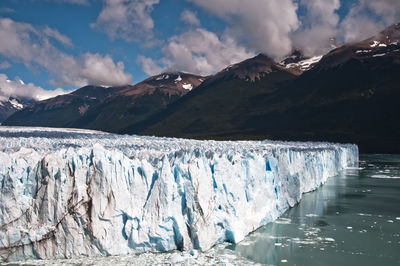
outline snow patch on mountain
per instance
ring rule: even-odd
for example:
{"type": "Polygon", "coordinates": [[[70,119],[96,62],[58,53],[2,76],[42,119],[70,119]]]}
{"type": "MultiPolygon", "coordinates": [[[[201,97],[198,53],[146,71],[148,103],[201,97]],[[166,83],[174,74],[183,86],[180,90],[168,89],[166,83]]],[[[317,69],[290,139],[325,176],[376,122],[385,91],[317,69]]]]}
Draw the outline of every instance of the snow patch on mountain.
{"type": "Polygon", "coordinates": [[[193,85],[191,84],[182,84],[182,86],[185,90],[189,90],[189,91],[193,89],[193,85]]]}
{"type": "Polygon", "coordinates": [[[157,81],[163,80],[167,80],[171,77],[168,75],[162,75],[156,78],[157,81]]]}
{"type": "Polygon", "coordinates": [[[306,71],[310,69],[321,60],[323,56],[315,56],[298,62],[296,63],[291,63],[286,65],[286,68],[297,68],[303,71],[306,71]]]}
{"type": "Polygon", "coordinates": [[[369,46],[373,48],[378,46],[380,43],[380,41],[373,41],[373,43],[369,46]]]}
{"type": "Polygon", "coordinates": [[[24,108],[24,105],[20,103],[15,99],[10,99],[9,101],[14,108],[19,109],[19,110],[24,108]]]}
{"type": "Polygon", "coordinates": [[[386,53],[380,53],[382,54],[376,54],[372,56],[374,57],[381,57],[386,55],[386,53]]]}
{"type": "Polygon", "coordinates": [[[0,127],[0,257],[4,262],[30,258],[69,258],[83,256],[120,255],[150,251],[188,250],[192,249],[207,250],[215,244],[226,241],[236,243],[244,239],[247,234],[272,221],[300,201],[302,194],[315,189],[344,168],[358,166],[358,148],[354,145],[260,141],[198,141],[194,140],[116,135],[86,130],[0,127]]]}
{"type": "Polygon", "coordinates": [[[179,82],[183,80],[182,79],[180,75],[175,79],[175,82],[179,82]]]}

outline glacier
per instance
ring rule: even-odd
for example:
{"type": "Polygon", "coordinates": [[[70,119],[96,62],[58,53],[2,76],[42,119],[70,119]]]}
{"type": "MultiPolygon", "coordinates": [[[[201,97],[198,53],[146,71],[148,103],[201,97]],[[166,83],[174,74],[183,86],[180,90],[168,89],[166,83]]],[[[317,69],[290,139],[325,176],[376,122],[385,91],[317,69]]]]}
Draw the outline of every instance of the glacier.
{"type": "Polygon", "coordinates": [[[227,242],[238,243],[249,233],[274,220],[301,200],[302,194],[315,189],[345,168],[358,166],[358,146],[349,144],[311,143],[264,141],[199,141],[195,140],[118,135],[86,130],[15,127],[0,127],[0,260],[4,262],[28,259],[48,259],[119,255],[177,250],[207,250],[217,243],[227,242]]]}

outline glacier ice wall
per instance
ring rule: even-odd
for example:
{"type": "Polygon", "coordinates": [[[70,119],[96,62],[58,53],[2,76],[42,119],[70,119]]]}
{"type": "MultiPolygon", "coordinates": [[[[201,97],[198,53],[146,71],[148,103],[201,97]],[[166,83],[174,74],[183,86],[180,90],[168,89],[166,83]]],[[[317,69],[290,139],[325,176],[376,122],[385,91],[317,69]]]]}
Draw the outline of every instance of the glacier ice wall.
{"type": "Polygon", "coordinates": [[[68,258],[80,256],[121,255],[140,252],[196,249],[207,250],[215,244],[222,241],[239,242],[249,233],[272,221],[300,200],[303,193],[314,190],[345,167],[358,165],[358,148],[354,145],[258,141],[223,142],[115,135],[92,131],[37,128],[14,128],[0,127],[0,255],[2,262],[30,258],[68,258]]]}

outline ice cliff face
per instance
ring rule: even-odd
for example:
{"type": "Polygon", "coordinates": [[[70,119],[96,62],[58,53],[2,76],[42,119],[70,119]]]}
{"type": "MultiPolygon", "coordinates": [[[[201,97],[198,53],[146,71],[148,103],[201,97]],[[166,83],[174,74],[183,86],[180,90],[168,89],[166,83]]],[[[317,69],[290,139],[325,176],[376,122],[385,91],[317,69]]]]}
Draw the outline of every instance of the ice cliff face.
{"type": "Polygon", "coordinates": [[[67,258],[79,256],[118,255],[149,251],[166,251],[176,249],[194,249],[206,250],[216,243],[226,241],[239,242],[249,233],[275,219],[301,199],[302,193],[314,190],[345,167],[358,165],[358,148],[354,145],[339,145],[320,143],[257,142],[224,142],[128,136],[120,136],[90,131],[32,128],[0,128],[0,257],[4,262],[27,258],[67,258]]]}

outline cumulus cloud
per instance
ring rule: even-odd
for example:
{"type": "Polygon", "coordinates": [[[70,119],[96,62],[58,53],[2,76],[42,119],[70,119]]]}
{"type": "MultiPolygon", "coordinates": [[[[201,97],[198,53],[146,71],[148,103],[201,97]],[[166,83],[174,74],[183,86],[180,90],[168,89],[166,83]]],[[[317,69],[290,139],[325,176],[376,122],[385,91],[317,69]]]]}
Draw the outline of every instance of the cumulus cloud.
{"type": "Polygon", "coordinates": [[[332,48],[330,40],[338,35],[337,27],[339,22],[339,16],[336,11],[340,8],[340,0],[317,0],[311,1],[305,0],[301,0],[300,5],[306,9],[306,15],[301,20],[302,24],[298,31],[293,34],[293,40],[295,48],[302,50],[305,55],[323,54],[327,52],[332,48]]]}
{"type": "Polygon", "coordinates": [[[250,1],[236,0],[187,0],[194,3],[227,22],[230,26],[228,30],[230,36],[238,41],[245,43],[248,48],[258,52],[262,52],[272,57],[277,58],[287,55],[292,50],[292,41],[290,37],[291,33],[297,29],[299,25],[297,14],[297,5],[291,0],[254,0],[250,1]]]}
{"type": "Polygon", "coordinates": [[[400,1],[396,0],[382,0],[378,1],[366,0],[359,0],[358,4],[352,7],[349,13],[340,25],[343,37],[346,42],[356,41],[364,39],[374,35],[379,31],[390,25],[400,21],[400,1]]]}
{"type": "Polygon", "coordinates": [[[124,62],[119,62],[115,63],[111,57],[107,55],[103,56],[99,54],[85,53],[82,58],[83,63],[80,72],[82,78],[87,81],[86,83],[112,86],[125,85],[130,83],[132,79],[131,75],[124,73],[124,62]]]}
{"type": "Polygon", "coordinates": [[[95,23],[91,24],[91,27],[103,31],[112,39],[121,38],[127,41],[137,41],[144,38],[151,39],[153,35],[154,21],[151,16],[151,12],[153,11],[153,6],[159,3],[159,0],[104,0],[104,6],[95,23]]]}
{"type": "Polygon", "coordinates": [[[361,13],[355,12],[355,10],[352,10],[349,15],[343,21],[340,26],[341,30],[341,34],[345,42],[354,42],[369,38],[377,33],[385,27],[384,23],[376,21],[371,20],[369,16],[363,12],[361,13]]]}
{"type": "Polygon", "coordinates": [[[0,74],[0,101],[4,101],[9,99],[9,97],[16,97],[21,98],[38,100],[42,100],[64,94],[69,92],[59,88],[55,90],[46,90],[31,83],[27,84],[23,82],[18,77],[13,80],[9,80],[6,74],[0,74]]]}
{"type": "Polygon", "coordinates": [[[47,27],[43,28],[34,27],[30,24],[16,22],[7,18],[0,18],[0,35],[3,39],[0,43],[0,54],[4,57],[24,64],[28,67],[36,67],[40,69],[44,69],[50,73],[51,79],[51,84],[58,86],[83,86],[88,84],[109,86],[124,85],[131,83],[133,77],[124,71],[124,64],[120,62],[115,63],[109,55],[104,56],[97,54],[88,53],[75,57],[67,54],[57,49],[51,42],[55,40],[66,45],[73,45],[68,37],[63,35],[56,30],[47,27]]]}
{"type": "Polygon", "coordinates": [[[239,62],[255,55],[243,46],[239,45],[235,40],[228,35],[218,36],[214,33],[202,28],[196,28],[179,35],[171,37],[167,44],[163,48],[164,57],[157,61],[141,56],[139,59],[143,69],[147,74],[152,75],[158,74],[162,71],[183,71],[203,75],[210,75],[222,69],[228,65],[239,62]]]}
{"type": "MultiPolygon", "coordinates": [[[[152,76],[155,75],[159,74],[166,70],[166,66],[164,66],[164,67],[157,64],[152,58],[146,57],[142,55],[140,55],[139,54],[137,62],[141,65],[143,71],[147,74],[152,76]]],[[[164,60],[159,60],[162,61],[164,60]]]]}
{"type": "Polygon", "coordinates": [[[372,0],[359,0],[360,2],[360,6],[372,10],[379,18],[381,20],[387,25],[399,22],[400,16],[400,1],[396,0],[378,0],[380,1],[372,0]]]}
{"type": "Polygon", "coordinates": [[[181,20],[187,24],[193,26],[200,26],[200,21],[196,14],[192,11],[188,10],[184,10],[181,14],[181,20]]]}

